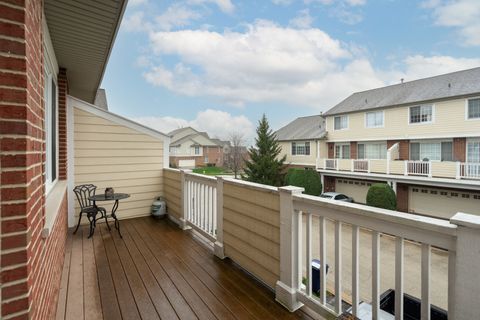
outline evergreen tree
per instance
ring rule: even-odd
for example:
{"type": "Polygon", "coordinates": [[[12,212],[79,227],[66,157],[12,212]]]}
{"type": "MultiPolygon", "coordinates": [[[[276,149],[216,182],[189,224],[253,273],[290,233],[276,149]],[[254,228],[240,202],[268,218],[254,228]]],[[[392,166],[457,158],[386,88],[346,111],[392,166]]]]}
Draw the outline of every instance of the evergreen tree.
{"type": "Polygon", "coordinates": [[[284,168],[283,167],[286,156],[278,159],[282,148],[279,145],[274,132],[270,128],[265,113],[259,123],[256,131],[258,136],[255,140],[255,146],[250,147],[249,152],[249,160],[246,164],[244,180],[268,185],[277,186],[282,185],[283,179],[282,172],[284,168]]]}

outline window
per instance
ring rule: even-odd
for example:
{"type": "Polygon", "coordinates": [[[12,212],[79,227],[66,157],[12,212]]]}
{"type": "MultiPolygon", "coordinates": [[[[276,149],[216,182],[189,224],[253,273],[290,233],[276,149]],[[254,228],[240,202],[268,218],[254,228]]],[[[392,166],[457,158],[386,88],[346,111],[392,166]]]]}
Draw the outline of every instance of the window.
{"type": "Polygon", "coordinates": [[[480,98],[477,98],[473,99],[469,99],[468,102],[468,113],[467,118],[470,119],[480,119],[480,98]]]}
{"type": "Polygon", "coordinates": [[[346,159],[350,159],[350,145],[348,144],[336,144],[335,147],[335,158],[346,159]]]}
{"type": "Polygon", "coordinates": [[[467,141],[467,162],[472,163],[480,163],[480,141],[467,141]]]}
{"type": "Polygon", "coordinates": [[[451,141],[447,141],[445,142],[414,142],[410,144],[410,160],[423,160],[446,161],[453,161],[453,146],[451,141]]]}
{"type": "Polygon", "coordinates": [[[292,142],[291,147],[291,154],[294,155],[310,155],[310,142],[292,142]]]}
{"type": "Polygon", "coordinates": [[[410,119],[409,119],[411,124],[426,123],[432,122],[433,120],[433,106],[431,105],[424,105],[422,106],[418,106],[410,107],[410,119]]]}
{"type": "Polygon", "coordinates": [[[198,146],[194,146],[194,154],[196,155],[200,155],[200,147],[198,146]]]}
{"type": "Polygon", "coordinates": [[[357,145],[357,158],[360,159],[386,159],[387,151],[387,147],[386,143],[369,143],[367,144],[363,143],[357,145]]]}
{"type": "Polygon", "coordinates": [[[384,112],[382,111],[377,111],[373,112],[368,112],[365,114],[366,120],[366,127],[369,128],[383,127],[384,125],[384,112]]]}
{"type": "Polygon", "coordinates": [[[334,117],[334,130],[340,130],[347,129],[348,127],[348,116],[346,115],[342,116],[338,116],[334,117]]]}
{"type": "Polygon", "coordinates": [[[208,157],[205,157],[204,159],[204,163],[208,163],[209,160],[208,157]]]}
{"type": "Polygon", "coordinates": [[[45,169],[46,181],[46,193],[50,191],[57,179],[58,157],[58,152],[57,148],[58,144],[58,124],[57,117],[58,119],[57,102],[58,101],[57,94],[57,88],[54,77],[54,73],[47,63],[44,70],[45,74],[44,88],[45,116],[45,121],[46,135],[45,139],[46,155],[45,169]]]}

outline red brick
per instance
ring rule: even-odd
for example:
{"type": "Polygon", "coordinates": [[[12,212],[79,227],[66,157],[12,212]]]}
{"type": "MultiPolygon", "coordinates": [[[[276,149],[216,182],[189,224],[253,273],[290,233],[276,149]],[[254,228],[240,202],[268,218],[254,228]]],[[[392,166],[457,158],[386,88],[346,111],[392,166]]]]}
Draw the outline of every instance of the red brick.
{"type": "Polygon", "coordinates": [[[18,218],[20,219],[10,220],[6,220],[2,221],[1,227],[2,231],[3,234],[7,234],[12,232],[16,232],[23,231],[27,230],[27,222],[26,218],[18,218]]]}
{"type": "MultiPolygon", "coordinates": [[[[27,99],[27,95],[25,91],[13,89],[5,88],[0,88],[0,101],[4,102],[15,103],[25,103],[27,99]]],[[[2,45],[1,41],[2,41],[0,38],[0,46],[2,45]]]]}
{"type": "Polygon", "coordinates": [[[0,21],[0,35],[5,35],[10,37],[19,38],[23,38],[24,34],[24,29],[21,25],[0,21]]]}
{"type": "Polygon", "coordinates": [[[18,312],[23,310],[28,309],[28,302],[29,304],[28,298],[24,298],[16,300],[7,303],[3,303],[2,306],[2,316],[6,316],[6,315],[18,312]]]}
{"type": "Polygon", "coordinates": [[[336,182],[335,177],[329,176],[324,176],[324,181],[323,192],[335,192],[336,182]]]}
{"type": "Polygon", "coordinates": [[[22,295],[28,292],[28,287],[27,282],[24,282],[17,284],[10,286],[9,286],[2,288],[2,299],[6,300],[9,299],[22,295]]]}
{"type": "Polygon", "coordinates": [[[26,134],[27,132],[27,123],[25,122],[11,121],[4,121],[0,120],[0,133],[7,134],[26,134]]]}
{"type": "Polygon", "coordinates": [[[7,20],[18,22],[24,22],[25,15],[24,14],[24,10],[14,8],[0,4],[0,18],[7,20]]]}
{"type": "Polygon", "coordinates": [[[456,161],[465,162],[466,160],[466,138],[454,138],[453,141],[453,160],[456,161]]]}
{"type": "Polygon", "coordinates": [[[19,235],[6,236],[2,238],[1,249],[4,250],[12,249],[21,247],[25,247],[27,244],[27,235],[25,234],[17,234],[19,235]]]}
{"type": "Polygon", "coordinates": [[[397,183],[397,188],[396,192],[397,198],[397,210],[400,211],[404,212],[408,212],[409,204],[409,192],[408,185],[399,183],[397,183]]]}
{"type": "MultiPolygon", "coordinates": [[[[26,109],[24,106],[4,105],[0,105],[0,117],[6,119],[18,119],[18,120],[27,118],[26,117],[26,109]]],[[[0,59],[1,61],[1,57],[0,55],[0,59]]]]}
{"type": "Polygon", "coordinates": [[[8,3],[19,6],[23,7],[25,3],[25,0],[2,0],[3,2],[8,3]]]}
{"type": "Polygon", "coordinates": [[[26,87],[27,83],[26,75],[20,74],[8,73],[4,72],[0,72],[0,85],[15,87],[23,88],[26,87]]]}
{"type": "Polygon", "coordinates": [[[19,43],[21,42],[5,39],[0,39],[0,44],[1,52],[18,55],[25,55],[25,49],[26,51],[25,44],[23,43],[19,43]]]}
{"type": "Polygon", "coordinates": [[[350,159],[357,159],[357,142],[350,142],[350,159]]]}
{"type": "Polygon", "coordinates": [[[329,159],[333,159],[335,156],[335,144],[333,142],[329,142],[327,143],[328,149],[328,157],[329,159]]]}
{"type": "Polygon", "coordinates": [[[1,275],[2,283],[5,283],[4,284],[26,278],[28,274],[27,266],[25,265],[26,266],[21,266],[14,269],[13,269],[2,271],[1,275]]]}
{"type": "Polygon", "coordinates": [[[23,251],[15,252],[6,254],[2,254],[1,265],[3,267],[27,262],[27,249],[23,251]]]}
{"type": "Polygon", "coordinates": [[[410,144],[409,140],[388,140],[387,143],[387,149],[388,149],[394,145],[395,143],[399,143],[399,159],[397,160],[409,160],[409,150],[410,144]]]}

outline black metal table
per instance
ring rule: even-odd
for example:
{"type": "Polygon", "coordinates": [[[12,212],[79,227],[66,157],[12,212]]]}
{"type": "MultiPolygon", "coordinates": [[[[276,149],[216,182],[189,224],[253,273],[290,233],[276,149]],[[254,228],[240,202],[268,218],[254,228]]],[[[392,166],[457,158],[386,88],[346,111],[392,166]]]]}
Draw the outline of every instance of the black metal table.
{"type": "Polygon", "coordinates": [[[97,208],[96,202],[107,201],[115,201],[111,211],[111,215],[107,215],[101,212],[101,216],[97,218],[97,217],[91,221],[91,225],[89,239],[93,234],[95,230],[96,221],[101,219],[105,219],[108,229],[110,232],[110,227],[108,223],[107,218],[113,218],[115,226],[121,238],[123,238],[120,231],[120,226],[119,221],[115,213],[118,208],[119,204],[119,200],[125,199],[130,197],[130,195],[125,193],[115,193],[109,197],[104,194],[99,194],[89,197],[89,200],[93,201],[93,206],[97,208]]]}

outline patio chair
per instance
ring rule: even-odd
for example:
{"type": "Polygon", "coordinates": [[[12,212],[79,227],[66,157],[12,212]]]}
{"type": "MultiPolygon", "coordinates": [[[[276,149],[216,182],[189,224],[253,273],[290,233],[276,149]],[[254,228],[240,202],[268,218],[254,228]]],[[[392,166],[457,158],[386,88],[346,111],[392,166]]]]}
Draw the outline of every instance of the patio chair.
{"type": "Polygon", "coordinates": [[[94,196],[97,187],[92,184],[77,185],[73,190],[78,200],[80,206],[80,210],[78,223],[76,228],[72,234],[76,234],[80,225],[83,214],[85,213],[90,223],[90,234],[92,234],[92,229],[94,229],[96,224],[96,213],[101,212],[104,218],[108,228],[110,230],[107,219],[107,216],[105,208],[96,206],[88,197],[94,196]]]}

